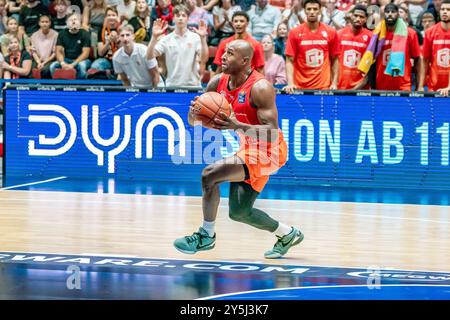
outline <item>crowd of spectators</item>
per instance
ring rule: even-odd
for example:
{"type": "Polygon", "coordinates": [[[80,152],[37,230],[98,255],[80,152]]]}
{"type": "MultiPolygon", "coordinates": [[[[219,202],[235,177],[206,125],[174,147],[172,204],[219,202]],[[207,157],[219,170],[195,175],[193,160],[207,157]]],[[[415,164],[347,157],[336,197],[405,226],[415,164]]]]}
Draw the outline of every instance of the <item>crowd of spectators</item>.
{"type": "Polygon", "coordinates": [[[124,85],[140,87],[199,87],[215,74],[221,72],[221,57],[228,43],[235,39],[243,39],[250,42],[254,50],[252,67],[265,75],[268,80],[290,92],[295,89],[338,90],[357,90],[364,89],[448,92],[450,85],[450,0],[171,0],[0,0],[0,74],[5,79],[13,78],[120,79],[124,85]]]}

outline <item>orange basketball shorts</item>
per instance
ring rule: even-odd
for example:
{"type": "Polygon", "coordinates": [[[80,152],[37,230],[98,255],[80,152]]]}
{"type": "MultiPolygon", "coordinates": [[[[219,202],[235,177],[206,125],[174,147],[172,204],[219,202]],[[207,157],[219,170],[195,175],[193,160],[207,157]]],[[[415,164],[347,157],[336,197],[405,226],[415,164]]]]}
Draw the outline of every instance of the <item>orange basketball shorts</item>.
{"type": "Polygon", "coordinates": [[[249,184],[250,184],[255,191],[261,192],[268,181],[270,176],[281,168],[286,163],[287,157],[287,146],[282,134],[281,130],[278,130],[278,139],[274,142],[263,141],[239,134],[240,138],[240,148],[236,154],[247,166],[249,173],[249,179],[244,181],[249,184]]]}

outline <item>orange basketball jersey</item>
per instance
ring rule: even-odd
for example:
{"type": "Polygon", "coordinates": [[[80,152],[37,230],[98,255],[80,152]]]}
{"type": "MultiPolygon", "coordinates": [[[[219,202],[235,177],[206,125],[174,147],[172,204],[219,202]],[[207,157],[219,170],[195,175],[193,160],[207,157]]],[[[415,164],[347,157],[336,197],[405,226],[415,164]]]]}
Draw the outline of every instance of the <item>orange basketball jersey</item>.
{"type": "MultiPolygon", "coordinates": [[[[275,172],[285,164],[287,157],[287,146],[283,138],[281,130],[278,128],[278,140],[274,142],[270,142],[259,140],[242,132],[238,132],[240,139],[240,148],[236,154],[246,165],[248,169],[250,178],[244,181],[251,185],[255,191],[261,192],[265,185],[269,181],[269,176],[275,172]]],[[[257,126],[260,122],[257,116],[257,108],[251,105],[251,91],[254,84],[258,81],[265,79],[263,75],[254,70],[240,87],[230,90],[228,87],[230,76],[225,74],[222,75],[219,81],[217,91],[224,96],[231,105],[237,120],[244,123],[257,126]]]]}

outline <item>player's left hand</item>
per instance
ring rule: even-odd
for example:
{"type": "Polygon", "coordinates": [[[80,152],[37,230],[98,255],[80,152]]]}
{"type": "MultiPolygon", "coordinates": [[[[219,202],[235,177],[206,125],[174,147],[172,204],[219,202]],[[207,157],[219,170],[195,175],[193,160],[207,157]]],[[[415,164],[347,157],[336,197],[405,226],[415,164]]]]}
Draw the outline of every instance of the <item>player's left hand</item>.
{"type": "Polygon", "coordinates": [[[223,112],[219,112],[217,116],[215,117],[213,126],[215,129],[222,130],[226,130],[228,129],[235,130],[239,128],[239,121],[237,120],[233,111],[232,110],[230,115],[231,116],[229,116],[223,112]]]}

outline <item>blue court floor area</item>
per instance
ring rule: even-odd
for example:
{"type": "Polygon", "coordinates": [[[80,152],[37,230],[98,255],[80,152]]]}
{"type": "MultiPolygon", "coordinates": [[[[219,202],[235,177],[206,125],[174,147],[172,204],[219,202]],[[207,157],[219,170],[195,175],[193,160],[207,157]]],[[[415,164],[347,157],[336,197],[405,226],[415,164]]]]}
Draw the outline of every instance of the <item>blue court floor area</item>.
{"type": "Polygon", "coordinates": [[[368,270],[352,268],[263,264],[257,263],[166,259],[96,256],[76,256],[51,254],[0,252],[0,299],[102,299],[177,300],[181,299],[222,300],[396,300],[450,300],[450,273],[391,270],[368,270]]]}
{"type": "MultiPolygon", "coordinates": [[[[298,200],[309,201],[359,202],[374,203],[409,204],[434,205],[450,206],[450,196],[446,190],[423,190],[401,189],[336,187],[328,186],[299,186],[275,184],[269,183],[258,197],[264,199],[298,200]]],[[[57,191],[124,194],[201,196],[201,181],[195,182],[186,182],[180,181],[175,183],[166,181],[143,181],[94,178],[90,179],[60,177],[39,178],[33,177],[3,177],[2,189],[14,190],[57,191]]],[[[229,184],[225,182],[221,187],[221,196],[227,196],[229,184]]]]}

